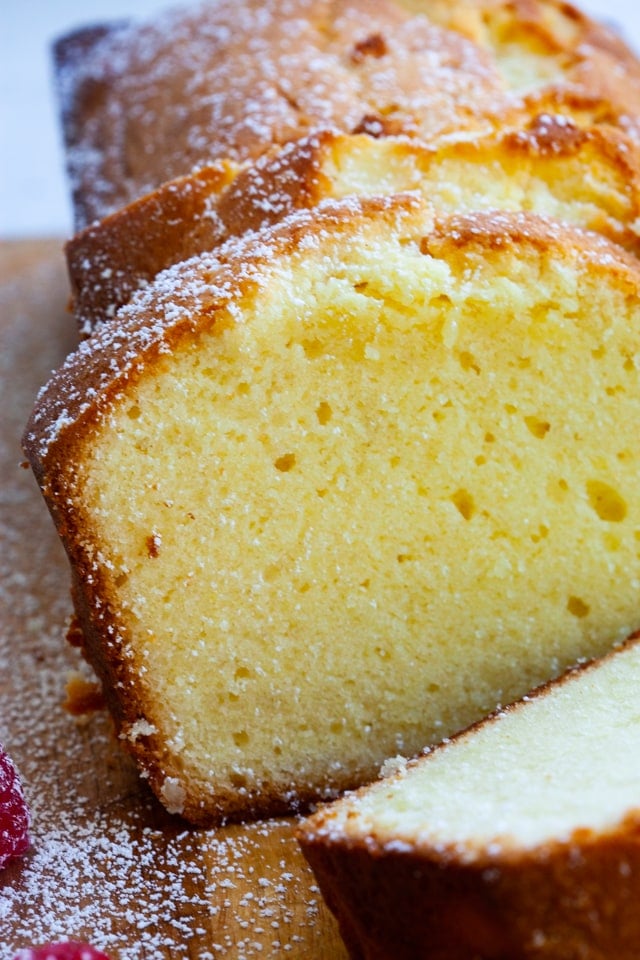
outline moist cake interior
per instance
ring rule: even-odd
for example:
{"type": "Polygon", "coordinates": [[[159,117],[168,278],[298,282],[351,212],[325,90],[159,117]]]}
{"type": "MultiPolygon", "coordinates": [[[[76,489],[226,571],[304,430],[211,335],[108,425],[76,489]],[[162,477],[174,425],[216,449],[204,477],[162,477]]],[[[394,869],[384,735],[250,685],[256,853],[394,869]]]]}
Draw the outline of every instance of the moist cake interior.
{"type": "Polygon", "coordinates": [[[220,312],[158,359],[152,375],[138,377],[97,428],[73,472],[77,516],[88,553],[100,559],[107,597],[117,597],[117,619],[140,682],[141,720],[125,734],[134,739],[160,730],[179,763],[208,793],[212,782],[249,795],[266,782],[285,791],[320,776],[329,784],[371,777],[384,756],[416,752],[528,690],[581,656],[601,653],[640,625],[636,586],[640,576],[640,496],[638,471],[640,316],[629,290],[554,245],[501,243],[455,248],[455,221],[448,240],[378,242],[373,229],[350,244],[322,247],[296,267],[295,258],[274,262],[242,305],[220,312]]]}

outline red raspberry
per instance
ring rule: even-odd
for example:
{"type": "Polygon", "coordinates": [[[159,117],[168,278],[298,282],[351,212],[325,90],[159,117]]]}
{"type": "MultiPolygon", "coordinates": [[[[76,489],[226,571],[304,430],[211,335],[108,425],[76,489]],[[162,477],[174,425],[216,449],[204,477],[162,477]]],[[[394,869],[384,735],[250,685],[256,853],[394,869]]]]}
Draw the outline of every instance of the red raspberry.
{"type": "Polygon", "coordinates": [[[19,951],[13,960],[110,960],[105,954],[88,944],[77,942],[59,942],[35,948],[26,948],[19,951]]]}
{"type": "Polygon", "coordinates": [[[30,815],[23,794],[17,771],[13,763],[0,744],[0,868],[4,867],[10,859],[24,853],[29,845],[29,835],[30,815]]]}

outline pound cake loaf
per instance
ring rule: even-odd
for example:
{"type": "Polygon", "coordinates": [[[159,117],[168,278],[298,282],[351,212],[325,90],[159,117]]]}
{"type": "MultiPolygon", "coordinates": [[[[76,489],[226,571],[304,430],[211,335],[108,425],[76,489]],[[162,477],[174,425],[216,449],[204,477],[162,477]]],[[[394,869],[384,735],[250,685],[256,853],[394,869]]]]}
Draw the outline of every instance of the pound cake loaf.
{"type": "Polygon", "coordinates": [[[515,113],[584,111],[637,136],[640,111],[640,64],[621,39],[561,0],[446,0],[221,0],[170,12],[149,23],[108,25],[80,31],[61,39],[56,46],[56,71],[77,228],[82,229],[170,180],[220,160],[244,163],[272,148],[326,127],[374,136],[402,135],[428,142],[465,130],[480,132],[503,128],[515,113]]]}
{"type": "Polygon", "coordinates": [[[187,174],[195,167],[218,160],[246,161],[321,126],[334,126],[344,131],[431,137],[466,128],[486,129],[510,107],[488,52],[456,32],[432,24],[425,16],[414,17],[393,0],[220,0],[169,12],[150,22],[81,31],[61,39],[56,46],[56,70],[77,224],[80,229],[171,179],[187,174]]]}
{"type": "Polygon", "coordinates": [[[391,775],[322,809],[301,825],[298,837],[329,905],[335,911],[351,957],[360,960],[605,960],[637,960],[640,952],[640,721],[636,698],[640,683],[640,644],[636,636],[606,658],[569,673],[408,764],[399,759],[391,775]]]}
{"type": "Polygon", "coordinates": [[[524,213],[436,216],[428,202],[413,194],[330,201],[226,245],[218,257],[204,254],[166,270],[78,348],[42,391],[25,434],[24,445],[71,561],[74,598],[88,657],[101,677],[120,737],[165,805],[198,824],[292,811],[372,779],[387,756],[416,754],[584,657],[599,655],[640,627],[640,506],[638,432],[640,424],[640,276],[637,259],[597,236],[524,213]]]}
{"type": "Polygon", "coordinates": [[[615,128],[600,124],[581,127],[566,116],[543,114],[533,118],[529,124],[493,134],[450,139],[431,146],[393,137],[374,139],[368,136],[322,131],[296,141],[241,169],[228,162],[206,166],[193,174],[172,181],[76,235],[66,247],[74,310],[81,333],[88,334],[98,324],[112,318],[137,288],[155,277],[161,270],[198,253],[215,249],[231,236],[268,226],[298,209],[314,207],[324,199],[417,190],[440,212],[471,212],[482,209],[534,211],[599,232],[637,254],[640,250],[640,150],[635,142],[615,128]]]}

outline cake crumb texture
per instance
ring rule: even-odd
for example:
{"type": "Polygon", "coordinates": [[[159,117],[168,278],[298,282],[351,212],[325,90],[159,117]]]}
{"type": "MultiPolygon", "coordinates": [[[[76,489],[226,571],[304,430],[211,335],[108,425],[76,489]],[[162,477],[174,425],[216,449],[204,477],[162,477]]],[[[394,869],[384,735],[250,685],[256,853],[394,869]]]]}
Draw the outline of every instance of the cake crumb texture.
{"type": "Polygon", "coordinates": [[[259,957],[344,957],[340,939],[295,841],[291,820],[259,824],[255,829],[197,830],[163,812],[114,738],[112,721],[104,711],[96,711],[82,724],[61,707],[70,672],[92,682],[94,674],[64,638],[72,613],[67,562],[30,473],[20,468],[20,437],[35,391],[77,340],[66,312],[67,290],[58,240],[7,243],[0,253],[0,394],[4,416],[0,436],[0,465],[5,482],[0,507],[0,721],[5,745],[19,767],[32,817],[31,846],[26,856],[4,868],[0,880],[0,959],[12,960],[20,948],[69,939],[91,942],[114,960],[215,960],[222,955],[235,960],[254,960],[259,957]]]}
{"type": "Polygon", "coordinates": [[[599,960],[613,956],[629,960],[637,956],[640,928],[636,906],[640,884],[639,811],[638,804],[640,726],[634,704],[640,666],[639,634],[601,660],[581,666],[439,746],[424,757],[410,762],[375,784],[322,809],[302,824],[298,836],[328,903],[333,906],[352,957],[413,957],[471,959],[477,956],[599,960]]]}
{"type": "Polygon", "coordinates": [[[72,355],[43,392],[26,433],[26,446],[74,566],[74,595],[89,658],[100,674],[118,726],[152,786],[173,810],[202,823],[288,812],[372,778],[388,755],[417,753],[583,657],[601,653],[636,629],[640,516],[635,448],[639,338],[637,260],[605,240],[533,215],[484,213],[437,218],[428,204],[412,194],[383,198],[350,198],[296,214],[271,229],[229,243],[219,258],[203,255],[167,271],[72,355]],[[142,720],[157,732],[131,738],[126,731],[142,720]]]}

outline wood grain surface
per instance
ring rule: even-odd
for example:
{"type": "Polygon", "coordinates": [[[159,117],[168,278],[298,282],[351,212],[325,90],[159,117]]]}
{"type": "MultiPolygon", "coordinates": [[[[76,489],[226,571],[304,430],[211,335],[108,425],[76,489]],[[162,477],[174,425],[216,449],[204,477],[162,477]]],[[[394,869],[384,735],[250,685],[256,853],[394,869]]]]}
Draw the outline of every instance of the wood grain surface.
{"type": "Polygon", "coordinates": [[[113,960],[201,960],[282,957],[309,960],[344,960],[346,953],[294,838],[292,821],[257,823],[216,830],[195,830],[163,812],[115,742],[108,716],[100,711],[78,720],[62,707],[70,676],[92,682],[91,672],[64,639],[70,616],[69,577],[65,557],[30,471],[24,468],[20,438],[37,390],[77,341],[74,322],[66,310],[67,285],[61,240],[0,243],[0,740],[18,765],[33,818],[31,851],[0,874],[0,960],[11,960],[20,947],[68,939],[86,940],[106,951],[113,960]]]}

